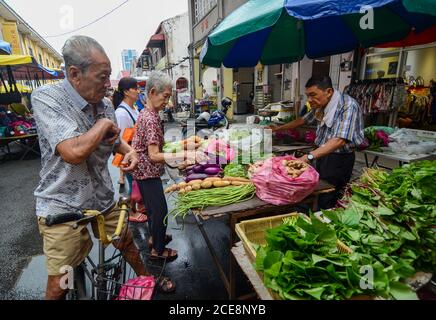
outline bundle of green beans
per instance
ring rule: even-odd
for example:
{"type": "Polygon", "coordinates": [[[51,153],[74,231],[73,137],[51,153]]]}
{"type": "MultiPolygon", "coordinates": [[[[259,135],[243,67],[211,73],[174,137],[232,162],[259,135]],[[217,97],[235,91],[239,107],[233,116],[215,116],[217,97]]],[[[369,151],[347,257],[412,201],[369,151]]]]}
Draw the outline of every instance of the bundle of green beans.
{"type": "Polygon", "coordinates": [[[170,213],[173,217],[182,216],[184,219],[191,209],[197,209],[202,210],[207,207],[212,206],[224,206],[244,201],[253,198],[256,190],[254,184],[247,184],[240,186],[231,186],[218,188],[197,190],[184,194],[179,194],[175,204],[175,208],[170,213]]]}

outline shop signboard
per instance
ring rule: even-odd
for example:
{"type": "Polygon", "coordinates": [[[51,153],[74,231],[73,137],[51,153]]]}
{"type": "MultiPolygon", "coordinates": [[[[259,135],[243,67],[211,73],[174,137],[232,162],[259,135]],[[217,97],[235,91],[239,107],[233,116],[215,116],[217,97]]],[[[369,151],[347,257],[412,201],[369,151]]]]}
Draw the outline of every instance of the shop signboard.
{"type": "Polygon", "coordinates": [[[12,54],[21,55],[22,53],[20,42],[20,36],[18,32],[17,25],[15,22],[3,22],[2,25],[2,29],[4,41],[8,42],[11,44],[12,50],[12,54]]]}

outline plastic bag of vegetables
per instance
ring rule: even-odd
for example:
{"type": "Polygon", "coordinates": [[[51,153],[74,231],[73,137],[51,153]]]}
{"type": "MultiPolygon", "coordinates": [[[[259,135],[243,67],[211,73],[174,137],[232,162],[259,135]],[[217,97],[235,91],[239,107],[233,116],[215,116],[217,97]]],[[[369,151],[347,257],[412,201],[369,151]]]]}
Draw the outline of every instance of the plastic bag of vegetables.
{"type": "Polygon", "coordinates": [[[271,204],[278,205],[298,203],[312,193],[319,181],[319,173],[312,167],[302,163],[299,165],[295,157],[288,156],[276,157],[266,160],[253,174],[251,178],[256,187],[256,195],[262,200],[271,204]]]}

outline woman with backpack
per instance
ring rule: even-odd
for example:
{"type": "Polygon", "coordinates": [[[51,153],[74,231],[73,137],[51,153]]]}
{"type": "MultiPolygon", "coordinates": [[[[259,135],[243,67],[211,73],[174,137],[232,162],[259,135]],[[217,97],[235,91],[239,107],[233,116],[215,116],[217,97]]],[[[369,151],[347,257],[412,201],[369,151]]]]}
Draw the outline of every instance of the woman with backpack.
{"type": "MultiPolygon", "coordinates": [[[[130,77],[124,77],[119,81],[118,88],[113,95],[113,104],[116,109],[115,113],[118,126],[121,130],[120,137],[123,137],[126,129],[134,128],[140,112],[135,107],[135,103],[138,99],[139,91],[137,80],[130,77]]],[[[147,216],[142,212],[136,209],[136,204],[132,203],[132,212],[129,217],[129,221],[134,222],[147,222],[147,216]]],[[[125,176],[129,185],[129,196],[132,192],[133,182],[133,178],[131,174],[126,174],[125,176]]],[[[124,178],[123,173],[120,169],[120,178],[119,183],[124,185],[124,178]]],[[[132,141],[125,141],[130,144],[132,141]]]]}

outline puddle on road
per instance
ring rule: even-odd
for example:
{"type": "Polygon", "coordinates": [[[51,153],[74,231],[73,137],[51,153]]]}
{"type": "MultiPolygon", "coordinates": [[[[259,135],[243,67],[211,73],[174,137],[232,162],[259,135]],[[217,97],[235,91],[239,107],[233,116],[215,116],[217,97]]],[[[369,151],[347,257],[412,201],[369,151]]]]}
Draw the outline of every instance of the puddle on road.
{"type": "MultiPolygon", "coordinates": [[[[11,299],[20,300],[37,300],[44,299],[47,279],[47,274],[44,254],[39,256],[32,257],[28,265],[23,270],[12,292],[10,293],[11,299]]],[[[90,256],[94,262],[98,262],[98,246],[96,240],[93,238],[94,245],[91,251],[90,256]]],[[[106,250],[106,257],[109,258],[114,254],[115,250],[111,245],[106,250]]]]}
{"type": "Polygon", "coordinates": [[[45,265],[45,256],[43,255],[33,257],[27,266],[23,270],[20,277],[15,286],[13,290],[12,294],[15,299],[36,300],[40,299],[44,299],[46,283],[47,279],[47,273],[45,265]]]}

